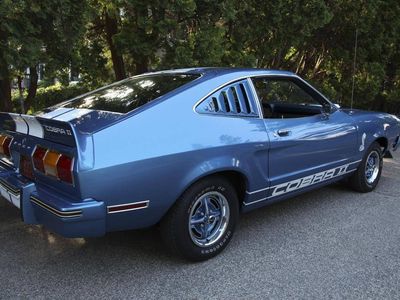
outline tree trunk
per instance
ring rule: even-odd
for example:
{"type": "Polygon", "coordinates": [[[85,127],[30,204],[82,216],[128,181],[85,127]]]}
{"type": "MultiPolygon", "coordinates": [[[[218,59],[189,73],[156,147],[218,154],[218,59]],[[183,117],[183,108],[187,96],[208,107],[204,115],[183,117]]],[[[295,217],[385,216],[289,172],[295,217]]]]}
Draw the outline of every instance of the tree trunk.
{"type": "Polygon", "coordinates": [[[12,110],[11,91],[11,81],[9,77],[4,77],[3,75],[2,79],[0,76],[0,110],[4,112],[11,112],[12,110]]]}
{"type": "Polygon", "coordinates": [[[149,63],[148,57],[143,57],[137,61],[136,64],[136,74],[140,74],[148,72],[148,61],[149,63]]]}
{"type": "MultiPolygon", "coordinates": [[[[6,59],[6,55],[3,49],[0,46],[0,111],[9,112],[13,111],[12,110],[11,87],[11,81],[9,69],[9,65],[6,59]]],[[[7,45],[7,36],[6,32],[2,30],[2,26],[0,26],[0,43],[3,45],[7,45]]]]}
{"type": "Polygon", "coordinates": [[[30,79],[28,91],[28,94],[25,100],[25,109],[24,113],[25,113],[29,110],[33,103],[33,101],[36,95],[38,83],[38,77],[37,70],[36,66],[33,66],[29,68],[30,74],[30,79]]]}
{"type": "Polygon", "coordinates": [[[121,80],[127,77],[126,76],[125,67],[123,57],[120,52],[115,45],[113,40],[113,36],[118,33],[118,22],[115,16],[110,16],[108,12],[105,10],[105,27],[106,39],[111,53],[111,57],[116,80],[121,80]]]}
{"type": "Polygon", "coordinates": [[[21,109],[21,113],[24,113],[25,112],[23,94],[22,80],[23,80],[21,76],[18,76],[17,78],[19,94],[19,97],[21,109]]]}

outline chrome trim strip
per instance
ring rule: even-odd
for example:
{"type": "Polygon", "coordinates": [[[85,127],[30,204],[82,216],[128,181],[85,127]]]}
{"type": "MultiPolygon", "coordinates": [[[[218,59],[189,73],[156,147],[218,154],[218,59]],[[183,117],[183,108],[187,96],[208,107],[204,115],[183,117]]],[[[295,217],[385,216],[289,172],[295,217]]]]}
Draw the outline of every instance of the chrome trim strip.
{"type": "Polygon", "coordinates": [[[258,115],[260,119],[262,119],[264,118],[263,113],[263,111],[260,100],[259,101],[258,95],[255,88],[252,80],[250,79],[252,78],[247,78],[248,86],[249,84],[253,97],[254,101],[256,102],[256,106],[258,110],[258,115]]]}
{"type": "Polygon", "coordinates": [[[118,213],[131,211],[136,210],[144,209],[149,207],[149,204],[150,200],[145,200],[143,201],[136,202],[121,204],[117,205],[107,206],[107,213],[109,214],[113,214],[118,213]],[[137,207],[125,209],[122,208],[122,209],[114,211],[110,211],[110,209],[114,209],[120,207],[124,207],[136,205],[142,205],[140,204],[145,204],[141,207],[137,207]]]}
{"type": "Polygon", "coordinates": [[[273,198],[270,196],[268,197],[263,198],[250,202],[244,202],[242,203],[246,206],[254,204],[268,199],[273,198]]]}
{"type": "Polygon", "coordinates": [[[263,191],[270,189],[272,187],[268,187],[264,188],[250,192],[248,191],[246,191],[246,194],[253,194],[263,191]]]}
{"type": "Polygon", "coordinates": [[[30,201],[56,215],[59,217],[66,218],[71,218],[78,217],[82,216],[82,210],[70,211],[65,211],[67,212],[60,211],[46,204],[37,198],[33,196],[30,196],[30,201]]]}
{"type": "Polygon", "coordinates": [[[0,158],[0,165],[5,168],[8,168],[13,169],[14,167],[15,166],[3,160],[6,158],[2,158],[1,160],[0,158]]]}
{"type": "Polygon", "coordinates": [[[0,185],[9,192],[13,194],[15,196],[19,196],[20,194],[20,189],[18,189],[14,187],[4,180],[2,179],[0,179],[0,185]]]}

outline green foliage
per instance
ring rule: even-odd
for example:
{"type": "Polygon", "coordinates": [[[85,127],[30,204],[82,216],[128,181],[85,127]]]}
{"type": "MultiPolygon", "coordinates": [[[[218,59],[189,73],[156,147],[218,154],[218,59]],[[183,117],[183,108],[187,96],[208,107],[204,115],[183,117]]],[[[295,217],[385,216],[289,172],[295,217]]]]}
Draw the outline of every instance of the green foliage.
{"type": "MultiPolygon", "coordinates": [[[[27,67],[41,62],[46,64],[46,77],[50,83],[55,76],[65,85],[69,84],[68,71],[71,64],[78,68],[85,87],[94,88],[114,80],[119,69],[120,74],[133,75],[150,70],[196,66],[221,66],[269,68],[290,70],[308,79],[334,101],[345,106],[350,105],[353,71],[355,33],[358,32],[358,48],[355,81],[355,107],[400,113],[400,2],[396,0],[355,1],[341,0],[334,1],[312,0],[303,1],[295,0],[250,0],[246,1],[232,0],[156,0],[152,1],[132,0],[29,0],[1,0],[0,8],[0,77],[11,72],[12,76],[19,74],[27,67]]],[[[37,98],[44,97],[44,89],[39,89],[37,98]]],[[[36,103],[48,104],[51,98],[36,103]]],[[[49,97],[59,97],[49,90],[49,97]]]]}
{"type": "Polygon", "coordinates": [[[85,22],[83,15],[86,5],[85,1],[73,0],[66,1],[56,0],[32,0],[28,1],[18,0],[14,1],[8,0],[0,1],[0,28],[4,35],[4,39],[5,43],[0,44],[0,50],[3,54],[6,65],[1,66],[3,70],[8,69],[12,69],[17,72],[22,72],[29,66],[34,66],[40,63],[46,63],[48,67],[48,71],[56,70],[61,67],[68,67],[74,46],[79,39],[83,30],[85,22]]]}
{"type": "Polygon", "coordinates": [[[34,110],[39,110],[56,104],[75,97],[82,94],[87,92],[90,90],[88,87],[81,85],[77,85],[63,86],[60,84],[56,84],[51,86],[38,88],[36,97],[35,102],[33,106],[34,110]]]}

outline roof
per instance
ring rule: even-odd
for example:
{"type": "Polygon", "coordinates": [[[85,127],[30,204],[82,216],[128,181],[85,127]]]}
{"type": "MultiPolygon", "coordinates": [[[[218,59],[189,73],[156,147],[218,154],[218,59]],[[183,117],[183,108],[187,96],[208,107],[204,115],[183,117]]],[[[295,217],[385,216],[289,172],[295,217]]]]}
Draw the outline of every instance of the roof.
{"type": "Polygon", "coordinates": [[[245,75],[256,75],[260,74],[279,75],[296,75],[292,72],[279,70],[264,69],[252,68],[243,68],[221,67],[199,67],[195,68],[188,68],[178,69],[164,70],[155,73],[186,73],[199,74],[215,76],[238,73],[248,73],[245,75]]]}

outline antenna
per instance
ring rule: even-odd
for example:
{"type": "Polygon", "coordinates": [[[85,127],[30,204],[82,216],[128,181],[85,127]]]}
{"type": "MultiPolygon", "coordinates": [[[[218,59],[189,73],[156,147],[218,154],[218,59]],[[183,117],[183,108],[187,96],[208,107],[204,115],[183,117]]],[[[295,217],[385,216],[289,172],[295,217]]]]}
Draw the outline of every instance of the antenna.
{"type": "Polygon", "coordinates": [[[351,111],[353,108],[354,95],[355,83],[355,77],[356,67],[357,55],[358,37],[358,29],[356,29],[355,38],[354,56],[353,67],[353,73],[352,84],[351,101],[351,111]]]}

